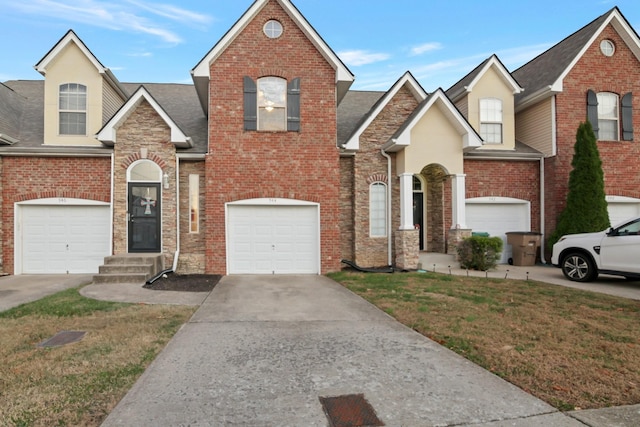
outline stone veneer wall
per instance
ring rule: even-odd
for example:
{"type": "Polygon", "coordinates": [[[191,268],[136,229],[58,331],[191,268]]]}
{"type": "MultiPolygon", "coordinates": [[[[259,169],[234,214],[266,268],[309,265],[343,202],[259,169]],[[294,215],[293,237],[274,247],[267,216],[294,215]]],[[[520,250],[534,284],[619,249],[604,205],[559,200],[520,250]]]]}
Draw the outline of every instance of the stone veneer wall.
{"type": "Polygon", "coordinates": [[[341,249],[341,259],[354,260],[354,202],[354,160],[353,156],[340,158],[340,227],[341,249]]]}
{"type": "Polygon", "coordinates": [[[417,269],[419,261],[419,234],[418,230],[396,230],[394,234],[395,236],[395,265],[398,270],[413,270],[417,269]]]}
{"type": "MultiPolygon", "coordinates": [[[[125,254],[128,250],[128,231],[127,212],[128,196],[127,169],[137,160],[146,159],[154,162],[170,177],[175,177],[176,169],[176,148],[170,141],[170,129],[163,120],[144,99],[119,128],[117,132],[117,142],[114,148],[114,207],[113,236],[114,254],[125,254]]],[[[161,184],[161,214],[162,252],[164,256],[164,266],[172,265],[174,254],[177,248],[176,211],[177,207],[176,198],[176,184],[175,179],[169,179],[169,188],[165,189],[161,184]]]]}

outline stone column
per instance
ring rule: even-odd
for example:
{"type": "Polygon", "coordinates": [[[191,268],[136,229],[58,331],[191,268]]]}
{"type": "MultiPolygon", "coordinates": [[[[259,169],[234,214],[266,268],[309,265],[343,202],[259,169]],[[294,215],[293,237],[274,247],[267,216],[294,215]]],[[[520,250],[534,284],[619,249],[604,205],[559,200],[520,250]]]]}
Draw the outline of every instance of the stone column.
{"type": "Polygon", "coordinates": [[[397,230],[395,233],[395,267],[400,270],[413,270],[417,269],[419,261],[419,231],[414,229],[409,230],[397,230]]]}
{"type": "Polygon", "coordinates": [[[472,233],[471,229],[454,228],[449,230],[447,242],[447,253],[456,256],[456,260],[458,259],[457,254],[457,248],[459,243],[466,238],[471,237],[472,233]]]}

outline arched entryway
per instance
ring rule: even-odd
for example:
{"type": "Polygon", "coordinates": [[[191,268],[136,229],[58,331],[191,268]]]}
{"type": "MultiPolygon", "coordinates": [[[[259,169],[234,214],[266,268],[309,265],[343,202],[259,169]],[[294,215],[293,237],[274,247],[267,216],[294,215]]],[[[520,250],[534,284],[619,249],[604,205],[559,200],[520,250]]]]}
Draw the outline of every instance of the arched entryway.
{"type": "Polygon", "coordinates": [[[420,249],[429,252],[446,253],[447,233],[446,214],[450,208],[450,194],[449,175],[446,169],[438,164],[431,164],[424,167],[419,175],[414,176],[414,222],[420,225],[420,249]]]}

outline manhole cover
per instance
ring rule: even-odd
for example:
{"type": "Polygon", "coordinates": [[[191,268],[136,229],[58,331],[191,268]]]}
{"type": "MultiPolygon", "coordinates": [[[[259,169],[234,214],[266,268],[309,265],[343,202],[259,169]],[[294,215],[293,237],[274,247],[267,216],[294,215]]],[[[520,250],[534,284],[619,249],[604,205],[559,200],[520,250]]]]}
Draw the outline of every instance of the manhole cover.
{"type": "Polygon", "coordinates": [[[371,427],[384,426],[385,424],[379,420],[373,408],[365,398],[363,394],[354,394],[332,397],[319,397],[320,401],[332,427],[371,427]]]}
{"type": "Polygon", "coordinates": [[[62,346],[80,341],[84,337],[86,333],[85,331],[63,331],[58,333],[52,337],[38,344],[37,347],[45,348],[62,346]]]}

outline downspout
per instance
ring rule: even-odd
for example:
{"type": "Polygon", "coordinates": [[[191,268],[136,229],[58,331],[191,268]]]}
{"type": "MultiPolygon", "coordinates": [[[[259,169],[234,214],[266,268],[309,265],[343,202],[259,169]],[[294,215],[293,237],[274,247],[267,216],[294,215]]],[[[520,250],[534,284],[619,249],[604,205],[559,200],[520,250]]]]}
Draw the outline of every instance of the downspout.
{"type": "Polygon", "coordinates": [[[178,260],[180,252],[180,194],[179,183],[180,185],[179,176],[179,159],[176,155],[176,174],[175,178],[176,186],[176,231],[176,250],[174,254],[174,258],[172,268],[172,272],[175,272],[177,269],[178,260]]]}
{"type": "Polygon", "coordinates": [[[387,189],[388,194],[387,197],[387,218],[388,256],[388,264],[389,266],[393,265],[392,258],[392,219],[391,215],[392,211],[392,186],[391,175],[392,171],[391,158],[382,148],[381,153],[387,160],[387,178],[388,182],[387,189]]]}
{"type": "Polygon", "coordinates": [[[543,155],[540,160],[540,223],[541,243],[540,248],[541,258],[541,262],[546,265],[545,254],[545,172],[544,163],[545,159],[543,155]]]}
{"type": "Polygon", "coordinates": [[[110,182],[111,187],[110,191],[111,195],[110,196],[110,231],[109,229],[110,235],[109,241],[110,243],[109,254],[113,256],[113,252],[114,224],[114,191],[115,180],[114,176],[115,168],[115,160],[114,151],[112,151],[111,156],[111,175],[110,179],[111,183],[110,182]]]}

